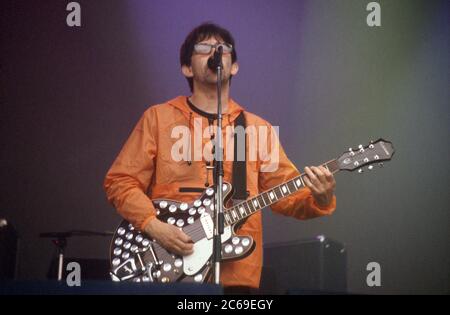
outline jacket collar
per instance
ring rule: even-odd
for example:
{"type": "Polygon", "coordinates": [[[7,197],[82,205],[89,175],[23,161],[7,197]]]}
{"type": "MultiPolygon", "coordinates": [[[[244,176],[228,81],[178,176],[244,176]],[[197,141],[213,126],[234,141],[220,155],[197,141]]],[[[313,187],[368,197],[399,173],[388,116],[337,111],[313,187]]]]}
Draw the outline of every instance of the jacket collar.
{"type": "MultiPolygon", "coordinates": [[[[199,115],[193,111],[192,110],[187,103],[187,96],[179,96],[169,101],[168,102],[169,105],[173,106],[178,109],[189,119],[191,115],[199,115]]],[[[237,117],[244,109],[232,99],[230,97],[230,100],[228,106],[227,112],[222,115],[227,116],[228,116],[228,120],[230,123],[234,121],[237,117]]]]}

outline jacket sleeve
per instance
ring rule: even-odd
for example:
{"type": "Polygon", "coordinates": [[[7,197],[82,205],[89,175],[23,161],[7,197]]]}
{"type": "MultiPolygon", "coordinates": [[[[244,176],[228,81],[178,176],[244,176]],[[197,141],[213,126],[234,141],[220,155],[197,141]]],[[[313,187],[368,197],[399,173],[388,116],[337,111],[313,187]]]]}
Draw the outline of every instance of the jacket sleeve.
{"type": "MultiPolygon", "coordinates": [[[[292,162],[287,157],[279,141],[278,136],[274,131],[269,124],[269,129],[267,143],[275,143],[275,146],[278,145],[278,153],[273,150],[274,146],[268,146],[267,154],[264,159],[273,163],[261,161],[261,165],[258,179],[260,192],[270,189],[280,184],[300,175],[300,173],[292,162]],[[272,165],[265,171],[263,165],[267,166],[270,164],[272,165]],[[274,158],[270,158],[269,154],[275,157],[278,156],[278,161],[274,158]]],[[[332,214],[336,207],[336,198],[334,195],[332,202],[326,207],[321,207],[316,204],[310,189],[308,187],[304,187],[291,195],[271,205],[271,209],[275,212],[280,214],[297,218],[302,220],[332,214]]]]}
{"type": "Polygon", "coordinates": [[[157,148],[157,120],[154,112],[151,107],[142,116],[124,145],[118,156],[107,173],[104,182],[104,187],[108,201],[114,205],[120,215],[136,227],[142,230],[149,221],[156,217],[156,212],[151,200],[147,195],[146,192],[151,182],[154,171],[157,148]]]}

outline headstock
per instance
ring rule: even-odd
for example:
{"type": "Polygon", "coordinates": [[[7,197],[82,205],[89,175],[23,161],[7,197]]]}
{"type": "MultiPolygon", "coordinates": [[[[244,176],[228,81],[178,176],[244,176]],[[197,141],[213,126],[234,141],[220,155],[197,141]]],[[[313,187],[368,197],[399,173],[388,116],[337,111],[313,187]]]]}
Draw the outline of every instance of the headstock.
{"type": "Polygon", "coordinates": [[[339,169],[344,170],[352,171],[357,170],[361,173],[364,166],[368,165],[368,169],[372,170],[374,166],[371,164],[380,163],[380,166],[382,166],[384,161],[390,161],[395,151],[391,142],[385,140],[381,138],[375,141],[371,141],[370,144],[365,146],[361,145],[356,149],[351,148],[337,159],[339,169]]]}

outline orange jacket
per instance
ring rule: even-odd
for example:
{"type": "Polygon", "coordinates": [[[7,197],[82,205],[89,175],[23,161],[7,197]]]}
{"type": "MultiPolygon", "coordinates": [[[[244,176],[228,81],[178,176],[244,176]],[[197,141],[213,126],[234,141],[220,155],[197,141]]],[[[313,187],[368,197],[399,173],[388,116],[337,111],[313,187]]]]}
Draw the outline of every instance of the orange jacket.
{"type": "MultiPolygon", "coordinates": [[[[208,126],[208,120],[190,109],[185,96],[180,96],[163,104],[152,106],[144,113],[129,137],[107,174],[104,182],[104,186],[108,199],[114,206],[121,216],[138,228],[143,229],[148,222],[156,217],[155,209],[151,200],[163,198],[187,202],[193,202],[201,193],[179,192],[179,187],[205,187],[205,182],[213,183],[213,172],[206,169],[206,158],[196,161],[191,155],[192,163],[182,160],[177,162],[172,159],[171,154],[172,145],[180,139],[172,137],[172,129],[177,126],[188,126],[190,130],[196,132],[201,131],[208,126]],[[202,128],[195,129],[193,125],[202,123],[202,128]]],[[[226,286],[240,286],[259,287],[262,265],[262,221],[261,212],[257,212],[248,218],[238,231],[238,235],[251,235],[256,242],[256,247],[252,254],[241,260],[223,263],[221,269],[221,283],[226,286]]],[[[280,144],[278,170],[271,172],[258,171],[263,163],[259,158],[255,161],[247,161],[247,188],[252,197],[300,174],[297,168],[290,162],[280,144]]],[[[321,208],[315,204],[311,191],[307,188],[304,188],[270,206],[274,212],[300,219],[305,219],[332,214],[336,205],[336,198],[327,208],[321,208]]],[[[233,136],[226,137],[226,127],[231,126],[243,108],[231,99],[227,111],[223,116],[223,125],[224,149],[233,136]]],[[[253,114],[245,111],[246,126],[271,126],[268,122],[253,114]]],[[[224,156],[224,181],[232,183],[232,162],[224,156]]],[[[209,143],[211,139],[196,135],[202,138],[202,143],[197,143],[197,151],[209,143]]],[[[270,142],[269,136],[263,141],[270,142]]]]}

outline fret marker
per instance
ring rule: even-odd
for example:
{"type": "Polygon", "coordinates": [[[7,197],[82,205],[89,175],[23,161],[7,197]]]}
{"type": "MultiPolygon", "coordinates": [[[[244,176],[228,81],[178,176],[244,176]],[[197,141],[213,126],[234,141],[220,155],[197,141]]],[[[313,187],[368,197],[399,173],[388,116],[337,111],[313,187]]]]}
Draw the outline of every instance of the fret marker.
{"type": "Polygon", "coordinates": [[[287,189],[285,185],[283,185],[282,188],[283,194],[286,194],[287,193],[287,189]]]}
{"type": "Polygon", "coordinates": [[[275,196],[273,192],[270,192],[269,195],[272,200],[275,199],[275,196]]]}
{"type": "Polygon", "coordinates": [[[258,207],[258,203],[256,199],[254,199],[253,202],[253,204],[255,208],[258,207]]]}
{"type": "Polygon", "coordinates": [[[235,218],[236,220],[237,216],[237,215],[235,211],[233,210],[231,210],[231,211],[233,218],[235,218]]]}
{"type": "Polygon", "coordinates": [[[298,179],[295,181],[297,188],[300,187],[301,187],[301,183],[300,179],[298,179]]]}
{"type": "Polygon", "coordinates": [[[225,216],[227,222],[230,222],[230,218],[228,213],[226,213],[225,216]]]}
{"type": "Polygon", "coordinates": [[[246,214],[245,213],[245,211],[243,207],[241,207],[243,206],[239,207],[239,209],[242,215],[246,214]]]}

